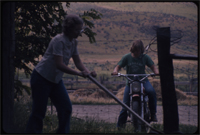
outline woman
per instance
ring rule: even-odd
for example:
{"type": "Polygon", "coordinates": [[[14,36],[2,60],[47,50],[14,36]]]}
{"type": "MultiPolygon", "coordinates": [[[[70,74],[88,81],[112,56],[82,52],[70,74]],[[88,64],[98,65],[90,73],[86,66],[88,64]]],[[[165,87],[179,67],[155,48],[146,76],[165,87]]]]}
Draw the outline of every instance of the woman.
{"type": "Polygon", "coordinates": [[[64,73],[86,77],[90,74],[94,77],[96,77],[95,71],[90,72],[83,64],[79,56],[77,49],[77,42],[76,38],[79,36],[83,26],[83,20],[79,17],[75,15],[67,15],[63,22],[63,33],[57,35],[51,40],[47,49],[42,59],[35,68],[31,76],[31,80],[32,98],[33,102],[32,107],[32,112],[29,119],[26,130],[26,133],[42,133],[43,125],[43,120],[45,116],[47,106],[48,98],[50,98],[56,108],[59,122],[57,133],[69,133],[70,127],[70,119],[72,111],[72,105],[62,80],[62,77],[64,73]],[[76,67],[81,71],[78,71],[68,67],[69,59],[72,58],[76,67]]]}

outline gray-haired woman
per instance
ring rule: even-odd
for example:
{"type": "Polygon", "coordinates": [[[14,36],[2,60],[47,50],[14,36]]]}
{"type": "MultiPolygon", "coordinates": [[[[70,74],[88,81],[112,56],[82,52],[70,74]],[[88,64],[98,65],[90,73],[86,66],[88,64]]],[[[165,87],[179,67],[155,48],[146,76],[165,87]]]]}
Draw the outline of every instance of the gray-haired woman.
{"type": "Polygon", "coordinates": [[[58,125],[57,133],[69,133],[70,129],[70,121],[72,110],[72,105],[65,87],[62,80],[62,77],[64,73],[86,77],[90,74],[94,77],[96,77],[95,71],[90,72],[83,64],[79,56],[77,49],[77,42],[76,38],[79,36],[81,31],[83,27],[83,20],[79,17],[75,15],[67,15],[63,22],[63,33],[57,35],[51,40],[47,49],[42,59],[35,68],[32,73],[31,78],[32,99],[33,101],[32,108],[32,112],[29,119],[25,133],[42,133],[43,125],[43,120],[45,116],[48,100],[49,97],[56,108],[59,121],[58,125]],[[72,58],[76,66],[80,71],[78,71],[68,67],[69,59],[72,58]]]}

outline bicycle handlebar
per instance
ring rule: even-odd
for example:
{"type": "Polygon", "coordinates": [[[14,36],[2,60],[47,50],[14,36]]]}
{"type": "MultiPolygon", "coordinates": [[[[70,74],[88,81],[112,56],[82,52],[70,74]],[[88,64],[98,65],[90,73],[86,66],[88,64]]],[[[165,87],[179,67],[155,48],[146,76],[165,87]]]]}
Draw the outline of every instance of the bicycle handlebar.
{"type": "Polygon", "coordinates": [[[111,73],[111,75],[121,77],[119,76],[124,76],[125,77],[130,81],[132,80],[128,77],[131,76],[135,77],[144,76],[140,81],[142,81],[146,78],[150,76],[152,77],[155,76],[159,76],[159,74],[153,74],[155,73],[149,74],[120,74],[122,73],[115,74],[111,73]]]}
{"type": "Polygon", "coordinates": [[[133,77],[140,76],[159,76],[159,74],[153,74],[155,73],[149,74],[124,74],[118,73],[117,75],[112,73],[110,74],[114,76],[115,75],[120,77],[121,76],[125,76],[123,77],[130,76],[135,76],[133,77]]]}

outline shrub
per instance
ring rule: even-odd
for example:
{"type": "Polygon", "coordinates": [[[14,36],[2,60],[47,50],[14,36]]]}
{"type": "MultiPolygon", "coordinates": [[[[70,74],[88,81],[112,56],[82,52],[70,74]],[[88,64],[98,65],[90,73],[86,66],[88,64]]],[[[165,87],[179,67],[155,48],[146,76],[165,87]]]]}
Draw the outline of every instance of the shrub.
{"type": "Polygon", "coordinates": [[[31,113],[31,102],[24,103],[21,101],[17,102],[16,100],[14,103],[14,133],[24,133],[26,126],[27,123],[30,115],[31,113]]]}

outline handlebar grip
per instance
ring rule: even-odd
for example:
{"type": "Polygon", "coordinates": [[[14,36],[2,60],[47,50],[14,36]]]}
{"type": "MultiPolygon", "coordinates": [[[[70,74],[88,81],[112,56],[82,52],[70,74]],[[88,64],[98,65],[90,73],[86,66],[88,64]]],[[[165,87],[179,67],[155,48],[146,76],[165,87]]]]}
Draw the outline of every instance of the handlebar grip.
{"type": "Polygon", "coordinates": [[[161,74],[155,74],[153,73],[149,76],[153,76],[151,77],[155,76],[159,76],[161,74]]]}
{"type": "Polygon", "coordinates": [[[116,73],[111,73],[111,75],[118,75],[120,73],[114,74],[116,73]]]}

